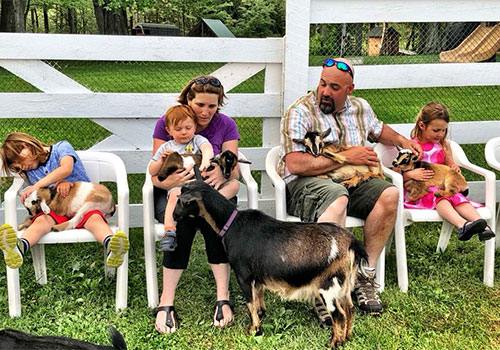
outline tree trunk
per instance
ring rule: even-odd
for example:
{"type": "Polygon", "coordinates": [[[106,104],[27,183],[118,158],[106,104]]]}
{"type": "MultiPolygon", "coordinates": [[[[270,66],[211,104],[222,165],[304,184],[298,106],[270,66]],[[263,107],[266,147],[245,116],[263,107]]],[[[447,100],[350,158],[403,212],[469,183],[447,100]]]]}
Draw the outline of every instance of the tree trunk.
{"type": "Polygon", "coordinates": [[[68,8],[67,18],[68,20],[69,33],[71,34],[75,34],[76,32],[76,10],[73,8],[68,8]]]}
{"type": "Polygon", "coordinates": [[[49,33],[50,28],[49,27],[49,19],[48,12],[46,6],[45,8],[44,6],[43,11],[44,27],[45,33],[49,33]]]}
{"type": "Polygon", "coordinates": [[[421,54],[434,53],[441,51],[440,30],[440,23],[421,23],[419,33],[418,40],[417,53],[421,54]]]}
{"type": "Polygon", "coordinates": [[[1,0],[0,27],[0,32],[25,32],[25,20],[26,0],[1,0]]]}
{"type": "Polygon", "coordinates": [[[113,0],[104,0],[103,5],[99,5],[99,0],[93,0],[94,10],[95,15],[98,29],[100,34],[123,35],[129,35],[128,31],[126,10],[122,9],[115,13],[107,9],[106,5],[110,3],[113,0]]]}

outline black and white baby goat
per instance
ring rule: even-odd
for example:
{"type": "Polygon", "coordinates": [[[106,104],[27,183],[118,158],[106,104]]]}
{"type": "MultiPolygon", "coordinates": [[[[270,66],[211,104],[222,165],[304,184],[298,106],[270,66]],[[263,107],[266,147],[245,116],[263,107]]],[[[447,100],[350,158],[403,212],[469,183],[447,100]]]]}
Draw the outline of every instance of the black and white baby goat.
{"type": "MultiPolygon", "coordinates": [[[[177,152],[172,152],[167,156],[158,173],[158,179],[162,181],[171,174],[180,169],[183,169],[192,164],[201,165],[201,155],[195,154],[180,154],[177,152]]],[[[243,163],[251,164],[250,161],[243,159],[238,159],[238,156],[233,152],[229,150],[226,150],[210,160],[211,162],[216,163],[221,169],[223,176],[227,179],[229,179],[232,172],[238,162],[243,163]]],[[[213,167],[213,164],[207,169],[212,171],[213,167]]]]}
{"type": "Polygon", "coordinates": [[[252,323],[249,331],[261,334],[260,317],[265,313],[264,290],[267,289],[288,299],[298,299],[311,301],[315,298],[322,300],[333,319],[333,328],[329,346],[334,347],[341,346],[350,335],[354,317],[351,295],[359,265],[367,263],[367,255],[361,242],[357,241],[350,232],[335,224],[329,223],[303,223],[279,221],[257,210],[247,210],[237,211],[235,205],[203,181],[198,180],[185,184],[182,188],[174,213],[174,219],[178,221],[188,217],[203,217],[221,238],[227,253],[228,260],[235,274],[247,303],[252,323]]]}

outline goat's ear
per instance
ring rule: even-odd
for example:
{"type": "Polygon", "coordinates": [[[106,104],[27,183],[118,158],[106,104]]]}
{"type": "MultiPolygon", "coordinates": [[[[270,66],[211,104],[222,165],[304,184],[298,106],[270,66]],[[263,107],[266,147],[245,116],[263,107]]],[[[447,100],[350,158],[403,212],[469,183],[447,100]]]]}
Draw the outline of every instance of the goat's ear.
{"type": "Polygon", "coordinates": [[[238,161],[239,163],[252,164],[252,162],[245,159],[238,159],[238,161]]]}
{"type": "Polygon", "coordinates": [[[45,200],[42,200],[40,204],[41,210],[42,210],[44,214],[48,215],[50,213],[50,209],[45,200]]]}
{"type": "Polygon", "coordinates": [[[323,148],[327,146],[332,145],[335,143],[331,141],[326,141],[322,144],[324,144],[323,148]]]}
{"type": "Polygon", "coordinates": [[[327,137],[330,133],[331,132],[331,128],[328,128],[327,130],[322,133],[321,132],[320,138],[323,139],[327,137]]]}
{"type": "Polygon", "coordinates": [[[305,140],[303,139],[299,139],[293,138],[292,140],[296,143],[301,144],[305,146],[306,144],[305,145],[305,140]]]}
{"type": "Polygon", "coordinates": [[[203,180],[203,179],[201,175],[200,169],[199,169],[198,165],[195,164],[193,168],[195,174],[196,180],[203,180]]]}
{"type": "Polygon", "coordinates": [[[395,146],[399,153],[400,151],[401,153],[402,148],[401,147],[396,145],[397,146],[395,146]]]}

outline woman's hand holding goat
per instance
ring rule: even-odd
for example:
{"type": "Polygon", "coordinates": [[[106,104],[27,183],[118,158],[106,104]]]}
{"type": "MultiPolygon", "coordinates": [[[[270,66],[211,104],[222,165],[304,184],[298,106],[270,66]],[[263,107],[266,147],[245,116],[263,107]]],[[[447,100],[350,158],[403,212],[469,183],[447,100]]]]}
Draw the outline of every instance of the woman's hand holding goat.
{"type": "Polygon", "coordinates": [[[204,181],[209,184],[217,190],[222,184],[226,182],[226,180],[223,175],[222,172],[221,168],[216,164],[215,168],[208,171],[206,170],[202,172],[202,176],[205,180],[204,181]]]}
{"type": "Polygon", "coordinates": [[[154,183],[155,186],[168,190],[174,187],[181,187],[186,183],[193,179],[194,175],[193,168],[194,165],[189,165],[183,170],[179,170],[171,174],[163,181],[158,181],[158,183],[154,183]]]}

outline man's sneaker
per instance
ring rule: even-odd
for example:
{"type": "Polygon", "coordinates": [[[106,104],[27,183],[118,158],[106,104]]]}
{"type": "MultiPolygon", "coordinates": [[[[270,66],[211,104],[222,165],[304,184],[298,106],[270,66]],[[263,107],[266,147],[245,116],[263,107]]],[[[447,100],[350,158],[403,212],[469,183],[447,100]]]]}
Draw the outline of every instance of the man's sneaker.
{"type": "Polygon", "coordinates": [[[381,314],[383,309],[381,301],[377,293],[376,289],[378,286],[375,282],[375,271],[365,271],[365,276],[358,272],[357,279],[354,290],[354,292],[358,307],[362,311],[368,313],[372,315],[377,315],[381,314]]]}
{"type": "Polygon", "coordinates": [[[129,246],[129,241],[126,235],[123,231],[118,231],[110,238],[107,249],[108,250],[107,255],[106,265],[109,267],[116,268],[122,265],[124,255],[128,252],[129,246]]]}
{"type": "Polygon", "coordinates": [[[315,312],[322,327],[332,327],[333,323],[333,322],[332,318],[321,299],[315,298],[313,303],[313,307],[314,311],[315,312]]]}
{"type": "Polygon", "coordinates": [[[21,248],[22,242],[18,239],[15,231],[10,224],[5,224],[0,227],[0,248],[4,255],[4,259],[7,266],[14,269],[18,268],[22,265],[23,261],[23,257],[21,248]]]}

